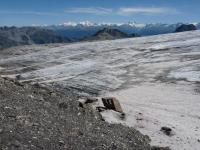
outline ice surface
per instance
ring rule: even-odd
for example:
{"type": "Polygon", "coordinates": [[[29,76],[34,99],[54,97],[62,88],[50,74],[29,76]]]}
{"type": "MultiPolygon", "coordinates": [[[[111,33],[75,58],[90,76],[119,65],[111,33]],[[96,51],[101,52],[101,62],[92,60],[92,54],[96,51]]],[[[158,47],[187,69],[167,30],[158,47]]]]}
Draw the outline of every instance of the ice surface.
{"type": "Polygon", "coordinates": [[[152,83],[154,84],[144,84],[125,90],[118,91],[110,93],[105,96],[113,96],[117,97],[120,101],[123,109],[127,115],[126,120],[119,120],[117,116],[112,112],[104,112],[103,115],[109,122],[114,123],[121,123],[130,126],[132,126],[141,131],[142,133],[150,136],[152,140],[152,145],[169,146],[175,150],[184,150],[182,149],[191,150],[199,150],[199,144],[198,140],[200,136],[200,116],[199,112],[200,104],[200,96],[194,93],[192,89],[189,88],[184,85],[158,84],[152,83]],[[164,126],[170,127],[174,131],[175,135],[173,136],[168,136],[162,133],[159,129],[164,126]]]}
{"type": "Polygon", "coordinates": [[[195,82],[199,82],[200,80],[200,73],[199,68],[195,68],[192,66],[184,68],[183,68],[173,71],[172,70],[168,76],[170,78],[181,79],[185,80],[184,79],[188,81],[195,82]]]}
{"type": "Polygon", "coordinates": [[[112,121],[116,123],[122,123],[136,128],[151,137],[153,145],[168,146],[175,150],[180,150],[184,149],[191,150],[199,150],[200,144],[197,139],[200,139],[200,77],[200,31],[187,32],[127,39],[109,41],[93,42],[86,42],[63,45],[55,47],[47,47],[35,48],[35,46],[25,54],[14,51],[11,55],[0,54],[0,70],[0,74],[5,76],[14,77],[19,73],[21,76],[21,81],[35,82],[39,82],[48,86],[58,86],[64,89],[67,87],[74,88],[86,93],[97,93],[103,96],[116,96],[120,101],[127,115],[126,121],[121,121],[114,112],[107,111],[103,113],[107,121],[112,121]],[[170,126],[176,134],[170,138],[159,131],[162,126],[170,126]]]}

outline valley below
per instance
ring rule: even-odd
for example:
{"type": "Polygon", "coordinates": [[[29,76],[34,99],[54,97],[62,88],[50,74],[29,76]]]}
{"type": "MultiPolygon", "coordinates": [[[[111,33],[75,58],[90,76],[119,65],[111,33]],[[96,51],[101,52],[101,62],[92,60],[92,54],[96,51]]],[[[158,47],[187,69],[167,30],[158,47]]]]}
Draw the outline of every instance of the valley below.
{"type": "Polygon", "coordinates": [[[87,96],[114,96],[119,100],[126,115],[126,119],[122,120],[118,119],[113,111],[104,111],[102,114],[106,121],[113,123],[120,123],[134,128],[147,135],[151,138],[151,145],[168,146],[173,150],[198,150],[200,146],[200,31],[189,31],[191,32],[175,33],[162,35],[114,40],[91,42],[80,42],[69,44],[55,44],[24,46],[14,47],[0,51],[0,75],[3,77],[15,78],[21,82],[32,83],[39,83],[45,86],[54,88],[63,92],[67,89],[72,89],[80,95],[87,96]],[[160,131],[164,125],[172,129],[173,135],[169,136],[160,131]]]}

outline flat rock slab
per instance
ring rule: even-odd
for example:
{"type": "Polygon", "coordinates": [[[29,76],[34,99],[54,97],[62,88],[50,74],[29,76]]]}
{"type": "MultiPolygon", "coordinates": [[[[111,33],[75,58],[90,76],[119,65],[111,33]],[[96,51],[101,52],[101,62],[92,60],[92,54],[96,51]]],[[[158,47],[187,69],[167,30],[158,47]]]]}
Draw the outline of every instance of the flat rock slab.
{"type": "Polygon", "coordinates": [[[102,98],[102,101],[104,105],[107,109],[111,109],[118,112],[123,113],[123,111],[119,101],[114,97],[104,97],[106,98],[102,98]]]}

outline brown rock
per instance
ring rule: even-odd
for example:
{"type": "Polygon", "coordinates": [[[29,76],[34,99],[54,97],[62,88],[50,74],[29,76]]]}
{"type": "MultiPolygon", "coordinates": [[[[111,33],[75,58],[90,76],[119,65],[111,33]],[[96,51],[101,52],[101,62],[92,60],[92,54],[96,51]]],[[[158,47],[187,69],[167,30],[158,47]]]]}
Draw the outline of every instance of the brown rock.
{"type": "Polygon", "coordinates": [[[102,98],[102,101],[104,105],[107,109],[110,109],[118,112],[123,113],[122,107],[121,106],[118,100],[114,97],[104,97],[106,98],[102,98]]]}

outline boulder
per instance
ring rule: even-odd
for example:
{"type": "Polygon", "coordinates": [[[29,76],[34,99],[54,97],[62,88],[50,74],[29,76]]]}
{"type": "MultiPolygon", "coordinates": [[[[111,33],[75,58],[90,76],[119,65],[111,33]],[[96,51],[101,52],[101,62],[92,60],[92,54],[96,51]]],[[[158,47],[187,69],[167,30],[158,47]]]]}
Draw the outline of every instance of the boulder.
{"type": "Polygon", "coordinates": [[[124,114],[124,113],[121,106],[119,101],[114,97],[104,97],[106,98],[102,98],[102,101],[104,105],[107,109],[110,109],[121,113],[124,114]]]}

